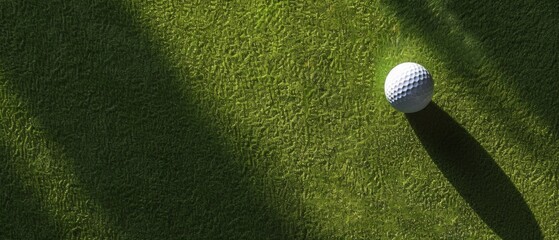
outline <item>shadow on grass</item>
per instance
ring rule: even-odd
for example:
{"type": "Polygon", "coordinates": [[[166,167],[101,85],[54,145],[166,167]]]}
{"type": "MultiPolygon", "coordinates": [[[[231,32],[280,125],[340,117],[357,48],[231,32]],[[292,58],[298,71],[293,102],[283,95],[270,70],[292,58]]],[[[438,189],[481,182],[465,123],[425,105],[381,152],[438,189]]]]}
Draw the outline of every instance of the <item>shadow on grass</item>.
{"type": "Polygon", "coordinates": [[[48,215],[42,208],[41,204],[36,197],[33,190],[23,184],[15,172],[16,171],[10,161],[14,161],[5,147],[0,147],[0,239],[36,239],[37,235],[44,239],[55,239],[60,238],[58,234],[60,228],[52,221],[53,217],[48,215]]]}
{"type": "MultiPolygon", "coordinates": [[[[190,90],[190,86],[203,86],[206,80],[174,69],[160,52],[160,46],[148,37],[140,25],[134,22],[131,11],[113,1],[52,1],[30,2],[25,1],[5,2],[0,5],[2,31],[0,35],[0,61],[8,79],[4,84],[27,101],[31,114],[38,119],[42,131],[63,148],[70,165],[85,192],[105,210],[114,226],[113,232],[121,231],[135,239],[230,239],[271,238],[288,239],[304,233],[296,224],[287,221],[262,199],[266,193],[253,188],[261,182],[251,169],[243,165],[244,159],[256,157],[250,155],[253,150],[247,148],[242,156],[227,147],[207,111],[212,106],[201,106],[198,100],[207,97],[190,90]]],[[[40,234],[37,229],[29,228],[30,234],[40,234]]]]}
{"type": "MultiPolygon", "coordinates": [[[[463,31],[475,37],[481,44],[485,53],[498,67],[505,75],[501,84],[507,85],[516,91],[515,96],[528,104],[533,113],[537,114],[548,126],[554,134],[556,140],[559,135],[559,78],[559,26],[559,9],[557,0],[526,1],[522,0],[513,0],[501,3],[485,1],[463,0],[451,0],[446,8],[450,14],[454,15],[463,31]]],[[[459,61],[456,55],[454,60],[459,61]]]]}
{"type": "Polygon", "coordinates": [[[494,232],[504,239],[543,239],[541,230],[533,214],[520,193],[508,177],[481,145],[462,127],[451,117],[432,102],[425,109],[416,113],[406,114],[407,119],[426,150],[442,173],[477,214],[494,232]]]}

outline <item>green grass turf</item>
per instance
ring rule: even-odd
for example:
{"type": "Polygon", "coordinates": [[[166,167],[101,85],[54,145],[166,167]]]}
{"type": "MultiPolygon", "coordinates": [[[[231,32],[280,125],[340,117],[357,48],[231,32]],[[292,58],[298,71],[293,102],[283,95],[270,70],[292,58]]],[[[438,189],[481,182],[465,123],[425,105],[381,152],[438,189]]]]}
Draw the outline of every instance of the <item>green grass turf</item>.
{"type": "Polygon", "coordinates": [[[19,1],[0,0],[0,239],[447,239],[559,239],[559,64],[559,11],[555,0],[531,1],[514,0],[503,3],[468,0],[460,1],[330,1],[79,1],[75,0],[19,1]],[[383,81],[390,68],[403,61],[415,61],[429,68],[435,79],[434,103],[421,113],[405,115],[394,111],[383,97],[383,81]]]}

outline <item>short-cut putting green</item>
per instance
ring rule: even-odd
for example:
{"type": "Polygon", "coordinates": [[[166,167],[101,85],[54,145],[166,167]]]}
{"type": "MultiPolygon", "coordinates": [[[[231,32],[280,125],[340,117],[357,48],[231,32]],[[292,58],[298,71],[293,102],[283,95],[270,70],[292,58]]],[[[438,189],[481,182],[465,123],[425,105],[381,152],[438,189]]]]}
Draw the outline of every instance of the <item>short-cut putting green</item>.
{"type": "Polygon", "coordinates": [[[67,0],[21,1],[0,0],[0,239],[499,239],[559,239],[559,58],[559,10],[556,0],[529,1],[419,0],[339,1],[253,0],[209,1],[155,0],[89,1],[67,0]],[[423,111],[405,115],[391,108],[383,93],[384,78],[391,68],[404,61],[418,62],[430,71],[436,84],[433,102],[423,111]]]}

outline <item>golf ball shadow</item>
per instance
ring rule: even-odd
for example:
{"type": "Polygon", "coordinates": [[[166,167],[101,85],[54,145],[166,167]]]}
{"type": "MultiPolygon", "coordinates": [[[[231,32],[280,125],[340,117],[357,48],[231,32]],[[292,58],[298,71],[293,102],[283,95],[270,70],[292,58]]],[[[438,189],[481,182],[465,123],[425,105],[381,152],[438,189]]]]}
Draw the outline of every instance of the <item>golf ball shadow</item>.
{"type": "Polygon", "coordinates": [[[430,102],[427,107],[419,112],[405,114],[408,121],[432,160],[451,184],[481,219],[499,236],[504,239],[544,239],[541,230],[533,214],[520,193],[503,170],[499,166],[486,150],[461,126],[450,116],[434,103],[430,102]]]}

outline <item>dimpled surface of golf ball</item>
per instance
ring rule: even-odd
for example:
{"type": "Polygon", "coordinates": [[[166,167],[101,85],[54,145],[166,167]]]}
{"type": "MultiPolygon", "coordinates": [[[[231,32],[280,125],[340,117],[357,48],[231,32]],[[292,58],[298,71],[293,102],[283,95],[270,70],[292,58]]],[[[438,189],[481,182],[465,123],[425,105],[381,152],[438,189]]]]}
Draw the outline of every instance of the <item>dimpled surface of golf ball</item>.
{"type": "Polygon", "coordinates": [[[433,95],[434,85],[431,74],[422,66],[416,63],[406,62],[398,65],[391,70],[387,76],[384,87],[386,97],[390,104],[397,110],[406,113],[411,113],[419,111],[425,108],[429,103],[433,95]]]}

